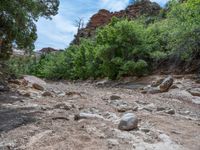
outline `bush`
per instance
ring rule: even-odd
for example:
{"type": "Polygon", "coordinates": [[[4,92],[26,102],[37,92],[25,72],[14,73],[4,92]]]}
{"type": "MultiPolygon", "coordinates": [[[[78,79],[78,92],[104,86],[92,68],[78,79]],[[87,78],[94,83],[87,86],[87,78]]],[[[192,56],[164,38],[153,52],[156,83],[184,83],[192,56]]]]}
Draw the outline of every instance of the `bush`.
{"type": "Polygon", "coordinates": [[[15,59],[10,60],[11,70],[18,74],[28,73],[47,78],[56,79],[82,79],[104,77],[108,77],[111,79],[116,79],[122,76],[140,76],[145,75],[158,68],[162,62],[166,61],[170,64],[169,60],[172,60],[171,63],[180,62],[186,62],[190,63],[194,60],[199,61],[200,53],[200,12],[200,0],[189,0],[181,3],[176,0],[171,0],[167,6],[167,8],[160,13],[158,17],[148,18],[144,16],[133,21],[125,19],[118,19],[114,17],[109,24],[97,30],[96,36],[91,39],[82,39],[79,45],[72,45],[63,52],[42,56],[38,62],[31,58],[28,58],[23,60],[15,59]]]}

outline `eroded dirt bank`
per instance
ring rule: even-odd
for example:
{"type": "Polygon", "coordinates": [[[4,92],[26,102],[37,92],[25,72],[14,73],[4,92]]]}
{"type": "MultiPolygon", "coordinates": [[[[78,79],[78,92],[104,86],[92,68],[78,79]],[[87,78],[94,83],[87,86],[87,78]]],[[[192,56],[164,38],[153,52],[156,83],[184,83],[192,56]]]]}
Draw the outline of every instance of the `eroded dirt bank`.
{"type": "Polygon", "coordinates": [[[96,86],[96,83],[84,82],[75,83],[63,82],[49,82],[44,86],[46,91],[51,92],[38,96],[41,91],[21,87],[12,83],[13,92],[3,92],[0,96],[0,150],[14,149],[19,150],[106,150],[110,149],[117,150],[180,150],[200,150],[200,110],[198,90],[196,90],[197,95],[193,96],[189,91],[200,88],[199,84],[195,82],[192,78],[188,78],[181,76],[177,76],[174,83],[175,86],[165,93],[149,94],[142,94],[139,89],[143,85],[147,84],[156,78],[143,79],[136,84],[129,81],[124,84],[112,84],[105,86],[96,86]],[[122,131],[118,129],[120,117],[127,112],[132,112],[139,118],[138,129],[130,131],[122,131]],[[75,117],[81,113],[86,114],[86,117],[80,118],[75,117]],[[30,92],[31,94],[24,93],[26,91],[30,92]],[[17,90],[20,94],[16,94],[17,90]]]}

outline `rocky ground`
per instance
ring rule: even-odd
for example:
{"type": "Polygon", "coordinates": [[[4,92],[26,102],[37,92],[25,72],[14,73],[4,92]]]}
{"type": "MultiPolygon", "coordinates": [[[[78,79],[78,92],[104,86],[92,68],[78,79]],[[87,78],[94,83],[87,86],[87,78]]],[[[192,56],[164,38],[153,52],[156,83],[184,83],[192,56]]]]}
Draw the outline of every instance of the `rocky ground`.
{"type": "Polygon", "coordinates": [[[117,150],[200,150],[200,86],[199,81],[194,75],[182,76],[178,76],[173,76],[174,82],[167,91],[160,91],[161,84],[156,85],[162,76],[151,76],[139,79],[129,78],[123,79],[123,81],[113,82],[105,80],[100,81],[68,82],[45,82],[34,77],[27,76],[23,79],[10,81],[10,87],[11,91],[7,91],[0,92],[0,150],[81,150],[106,150],[110,149],[117,150]],[[121,117],[130,112],[132,116],[122,123],[121,117]],[[152,86],[146,86],[154,81],[152,86]],[[127,132],[126,126],[130,127],[127,132]],[[124,126],[120,127],[121,122],[124,126]]]}

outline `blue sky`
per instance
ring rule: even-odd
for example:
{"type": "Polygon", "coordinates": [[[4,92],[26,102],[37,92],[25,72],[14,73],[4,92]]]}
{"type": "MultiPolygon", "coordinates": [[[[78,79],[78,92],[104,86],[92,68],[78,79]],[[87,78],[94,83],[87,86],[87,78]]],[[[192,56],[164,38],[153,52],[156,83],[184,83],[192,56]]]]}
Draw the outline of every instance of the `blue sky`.
{"type": "MultiPolygon", "coordinates": [[[[130,0],[60,0],[59,13],[55,16],[54,16],[52,20],[47,20],[43,18],[39,19],[37,23],[37,30],[38,38],[36,42],[35,41],[36,50],[38,50],[45,47],[52,47],[58,49],[62,49],[66,48],[73,39],[74,35],[77,31],[77,29],[74,25],[74,21],[78,19],[79,18],[83,18],[86,24],[89,19],[94,13],[98,12],[98,10],[103,8],[112,11],[118,11],[125,8],[128,4],[130,0]]],[[[163,6],[168,0],[153,0],[151,1],[155,1],[158,3],[163,6]]]]}

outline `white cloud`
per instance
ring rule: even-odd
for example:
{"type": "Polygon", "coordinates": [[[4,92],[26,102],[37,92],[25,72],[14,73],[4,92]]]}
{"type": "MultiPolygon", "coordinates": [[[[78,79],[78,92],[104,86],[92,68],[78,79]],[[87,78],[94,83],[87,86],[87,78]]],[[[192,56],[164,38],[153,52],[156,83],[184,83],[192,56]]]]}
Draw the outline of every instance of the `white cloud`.
{"type": "Polygon", "coordinates": [[[124,9],[128,4],[129,2],[129,0],[116,0],[118,1],[114,0],[100,0],[101,6],[103,8],[105,8],[111,11],[116,11],[124,9]]]}

